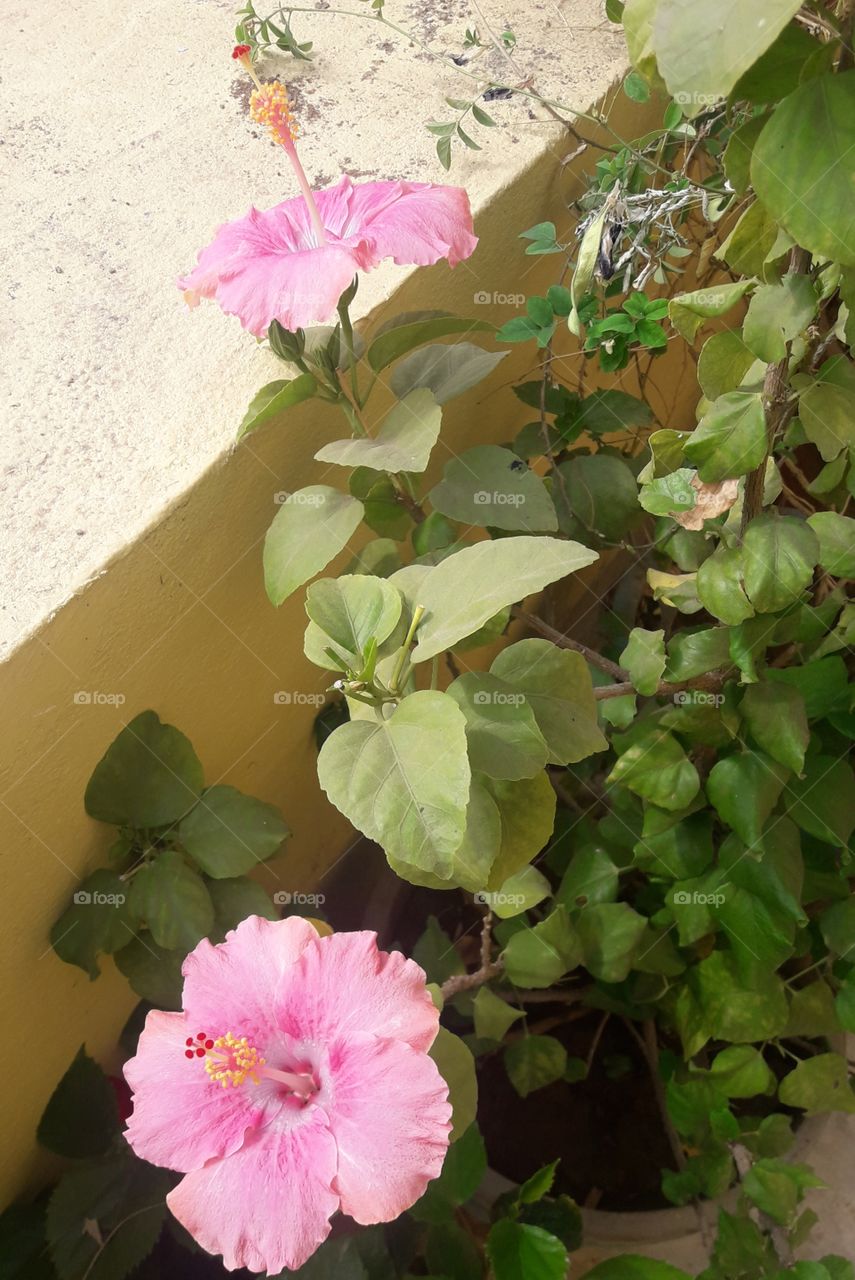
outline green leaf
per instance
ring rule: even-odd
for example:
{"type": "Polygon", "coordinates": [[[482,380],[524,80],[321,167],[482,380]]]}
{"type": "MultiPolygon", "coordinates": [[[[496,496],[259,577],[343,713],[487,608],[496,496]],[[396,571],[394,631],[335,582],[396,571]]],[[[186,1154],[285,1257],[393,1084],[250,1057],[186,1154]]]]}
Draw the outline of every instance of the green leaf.
{"type": "Polygon", "coordinates": [[[430,491],[429,499],[435,510],[454,520],[470,525],[516,531],[557,531],[558,525],[554,506],[542,479],[527,467],[512,450],[484,444],[470,449],[446,463],[442,480],[430,491]]]}
{"type": "Polygon", "coordinates": [[[751,280],[743,280],[736,282],[717,285],[680,295],[670,300],[668,308],[668,315],[675,330],[688,342],[692,342],[705,319],[717,318],[723,315],[735,305],[753,285],[751,280]]]}
{"type": "Polygon", "coordinates": [[[555,1082],[562,1077],[567,1063],[567,1054],[563,1045],[551,1035],[526,1035],[521,1039],[505,1047],[504,1059],[507,1072],[512,1084],[521,1097],[526,1097],[536,1090],[555,1082]]]}
{"type": "Polygon", "coordinates": [[[724,0],[715,8],[693,4],[688,0],[660,0],[653,21],[653,42],[659,69],[672,96],[682,104],[685,115],[693,115],[708,108],[711,102],[727,96],[739,79],[772,43],[799,8],[798,0],[766,0],[761,11],[751,0],[724,0]]]}
{"type": "Polygon", "coordinates": [[[186,864],[180,853],[168,848],[139,870],[130,883],[129,903],[136,916],[148,926],[156,943],[167,949],[181,949],[185,955],[205,936],[211,932],[214,924],[214,909],[203,879],[186,864]]]}
{"type": "Polygon", "coordinates": [[[795,241],[819,258],[828,258],[848,266],[855,265],[855,224],[851,212],[851,151],[855,141],[855,72],[847,71],[842,74],[828,74],[807,80],[780,102],[757,141],[751,163],[752,183],[761,201],[795,241]]]}
{"type": "Polygon", "coordinates": [[[550,753],[525,694],[491,674],[470,672],[460,676],[446,690],[459,706],[465,717],[470,761],[473,769],[494,778],[509,780],[532,777],[545,767],[550,753]]]}
{"type": "Polygon", "coordinates": [[[791,817],[801,828],[822,841],[835,846],[846,846],[855,827],[855,791],[851,769],[846,760],[824,755],[811,755],[806,762],[805,777],[793,780],[788,787],[788,811],[791,817]]]}
{"type": "Polygon", "coordinates": [[[848,679],[845,665],[837,655],[830,656],[811,662],[804,666],[787,668],[769,668],[766,673],[767,678],[789,684],[798,689],[804,698],[809,721],[819,719],[848,704],[848,679]]]}
{"type": "Polygon", "coordinates": [[[384,420],[376,436],[334,441],[322,447],[314,456],[317,460],[344,466],[365,467],[378,471],[420,473],[427,467],[431,452],[439,436],[441,426],[442,412],[431,391],[423,387],[411,392],[391,409],[384,420]]]}
{"type": "MultiPolygon", "coordinates": [[[[855,975],[850,975],[844,982],[835,998],[835,1009],[838,1020],[843,1029],[851,1034],[855,1031],[855,975]]],[[[855,935],[852,942],[855,943],[855,935]]]]}
{"type": "Polygon", "coordinates": [[[785,1032],[785,1037],[827,1037],[839,1032],[840,1024],[833,994],[829,986],[823,980],[818,980],[794,992],[791,999],[789,1020],[785,1032]]]}
{"type": "Polygon", "coordinates": [[[511,1004],[495,995],[488,986],[481,986],[473,1002],[473,1010],[475,1033],[479,1038],[491,1039],[501,1041],[510,1027],[515,1021],[524,1016],[523,1010],[514,1008],[511,1004]]]}
{"type": "Polygon", "coordinates": [[[715,1084],[730,1098],[748,1098],[773,1092],[776,1084],[776,1079],[759,1050],[752,1046],[736,1044],[717,1054],[708,1071],[715,1084]]]}
{"type": "Polygon", "coordinates": [[[626,979],[639,952],[647,926],[645,918],[637,913],[625,902],[595,904],[582,910],[576,920],[582,944],[585,966],[595,978],[608,983],[618,983],[626,979]]]}
{"type": "Polygon", "coordinates": [[[682,631],[677,633],[668,644],[668,664],[664,677],[670,681],[684,681],[709,672],[729,663],[729,635],[727,627],[717,627],[693,631],[682,631]]]}
{"type": "Polygon", "coordinates": [[[411,320],[382,332],[369,344],[366,355],[373,372],[378,373],[398,358],[434,339],[460,333],[491,332],[494,326],[484,321],[461,318],[450,315],[437,314],[424,318],[411,320]]]}
{"type": "Polygon", "coordinates": [[[698,495],[692,483],[695,472],[691,469],[682,467],[668,474],[651,480],[643,484],[639,493],[639,502],[644,509],[654,515],[667,516],[694,509],[698,495]]]}
{"type": "Polygon", "coordinates": [[[608,853],[597,846],[583,846],[575,850],[556,894],[556,901],[565,905],[570,912],[600,903],[613,901],[617,897],[618,883],[618,870],[608,853]]]}
{"type": "Polygon", "coordinates": [[[766,123],[767,117],[762,114],[749,119],[733,132],[726,146],[722,160],[724,171],[728,181],[738,195],[744,196],[750,186],[750,165],[753,149],[760,132],[766,123]]]}
{"type": "Polygon", "coordinates": [[[179,950],[168,950],[157,945],[149,933],[135,938],[115,954],[114,959],[117,967],[128,981],[136,994],[161,1009],[176,1010],[181,1009],[183,980],[181,969],[185,955],[179,950]]]}
{"type": "Polygon", "coordinates": [[[328,486],[318,485],[305,488],[289,495],[278,511],[266,534],[263,555],[265,586],[269,598],[274,605],[279,605],[298,588],[325,568],[347,544],[363,517],[363,504],[354,498],[328,486]]]}
{"type": "Polygon", "coordinates": [[[787,353],[787,345],[808,326],[816,311],[817,301],[815,286],[808,276],[799,274],[787,274],[780,282],[759,287],[752,296],[743,325],[744,341],[756,357],[768,364],[782,361],[787,353]]]}
{"type": "Polygon", "coordinates": [[[90,816],[113,825],[140,828],[160,826],[177,820],[196,802],[203,786],[202,767],[188,738],[173,726],[161,723],[155,711],[146,711],[135,717],[120,733],[97,765],[87,786],[84,801],[86,811],[90,816]]]}
{"type": "Polygon", "coordinates": [[[180,823],[176,836],[185,850],[207,875],[217,878],[231,877],[243,874],[273,855],[290,833],[277,808],[247,795],[230,786],[218,785],[205,790],[199,802],[180,823]]]}
{"type": "Polygon", "coordinates": [[[532,928],[526,927],[513,934],[503,954],[505,970],[510,981],[520,988],[545,988],[554,984],[566,973],[577,966],[581,958],[581,948],[578,936],[564,906],[560,905],[542,922],[532,928]]]}
{"type": "Polygon", "coordinates": [[[822,365],[816,378],[801,393],[799,405],[800,419],[809,440],[814,442],[825,462],[833,461],[845,449],[855,447],[855,366],[844,356],[834,356],[822,365]]]}
{"type": "Polygon", "coordinates": [[[835,577],[846,578],[855,578],[855,520],[832,511],[823,511],[808,517],[807,522],[819,539],[819,562],[825,571],[835,577]]]}
{"type": "Polygon", "coordinates": [[[630,679],[639,693],[645,696],[652,696],[656,691],[666,665],[666,658],[664,640],[664,630],[648,631],[641,628],[633,628],[630,632],[628,643],[620,656],[620,665],[629,672],[630,679]]]}
{"type": "Polygon", "coordinates": [[[748,980],[741,976],[733,956],[723,951],[714,951],[690,972],[690,988],[685,988],[687,995],[691,989],[697,1004],[704,1033],[694,1053],[710,1038],[739,1043],[753,1043],[779,1035],[786,1025],[789,1013],[785,987],[778,975],[758,968],[748,980]]]}
{"type": "Polygon", "coordinates": [[[760,682],[747,687],[741,704],[740,711],[754,740],[769,756],[797,774],[803,771],[805,751],[810,737],[804,699],[797,689],[785,685],[760,682]]]}
{"type": "Polygon", "coordinates": [[[821,48],[813,37],[801,26],[791,24],[783,29],[771,46],[767,48],[738,81],[733,92],[734,100],[762,104],[776,102],[797,88],[807,61],[821,48]]]}
{"type": "Polygon", "coordinates": [[[573,651],[562,649],[543,639],[526,639],[506,647],[496,658],[491,667],[491,673],[525,696],[549,750],[549,762],[555,764],[575,763],[598,751],[604,750],[607,744],[597,724],[597,713],[590,673],[583,657],[573,651]]]}
{"type": "Polygon", "coordinates": [[[412,659],[419,662],[434,656],[476,631],[505,605],[521,600],[552,582],[591,563],[598,558],[596,553],[578,543],[551,538],[520,535],[465,547],[432,569],[420,586],[419,601],[426,610],[412,659]]]}
{"type": "Polygon", "coordinates": [[[735,226],[719,249],[715,251],[715,256],[726,263],[732,272],[745,276],[762,276],[767,257],[773,250],[778,238],[778,226],[765,206],[758,200],[754,200],[740,217],[735,226]]]}
{"type": "Polygon", "coordinates": [[[519,1280],[522,1276],[529,1280],[563,1280],[567,1272],[568,1260],[567,1250],[561,1240],[542,1228],[508,1220],[503,1218],[491,1228],[487,1241],[487,1253],[491,1264],[494,1280],[519,1280]]]}
{"type": "Polygon", "coordinates": [[[633,71],[628,74],[624,81],[623,87],[627,97],[636,102],[641,103],[646,103],[650,97],[650,88],[646,81],[638,72],[633,71]]]}
{"type": "Polygon", "coordinates": [[[82,1159],[104,1154],[121,1131],[115,1095],[110,1083],[100,1066],[86,1054],[82,1045],[71,1065],[52,1094],[39,1122],[36,1136],[40,1144],[59,1155],[75,1159],[82,1159]]]}
{"type": "Polygon", "coordinates": [[[652,411],[646,402],[625,392],[613,389],[596,390],[585,397],[581,404],[578,421],[589,434],[598,435],[627,428],[649,426],[653,419],[652,411]]]}
{"type": "Polygon", "coordinates": [[[618,541],[625,536],[639,510],[638,487],[632,471],[624,460],[601,453],[588,455],[577,455],[559,466],[560,481],[556,485],[557,490],[561,485],[566,492],[571,512],[584,526],[610,541],[618,541]]]}
{"type": "Polygon", "coordinates": [[[317,382],[310,373],[304,373],[292,380],[280,380],[272,382],[261,388],[251,402],[238,430],[237,438],[241,439],[294,406],[312,397],[317,390],[317,382]]]}
{"type": "MultiPolygon", "coordinates": [[[[486,1154],[483,1140],[477,1125],[473,1122],[457,1142],[448,1149],[440,1176],[429,1184],[425,1193],[409,1211],[418,1221],[437,1222],[448,1221],[455,1208],[469,1200],[478,1189],[486,1171],[486,1154]]],[[[489,993],[488,988],[481,988],[478,994],[489,993]]]]}
{"type": "Polygon", "coordinates": [[[737,625],[755,614],[753,607],[745,595],[742,578],[743,557],[740,550],[719,545],[713,555],[708,557],[698,568],[696,584],[698,596],[707,611],[728,625],[737,625]]]}
{"type": "Polygon", "coordinates": [[[619,757],[607,779],[608,784],[622,783],[637,794],[664,809],[677,810],[687,807],[699,790],[700,782],[697,771],[674,736],[668,733],[653,729],[634,740],[619,757]]]}
{"type": "Polygon", "coordinates": [[[396,588],[380,578],[364,575],[347,575],[334,579],[321,579],[308,588],[305,605],[308,616],[323,634],[324,641],[343,655],[356,660],[361,658],[372,638],[380,646],[392,634],[401,617],[402,597],[396,588]]]}
{"type": "Polygon", "coordinates": [[[166,1216],[165,1197],[174,1184],[174,1176],[167,1170],[156,1168],[123,1152],[121,1156],[76,1166],[66,1172],[52,1193],[47,1212],[47,1234],[51,1255],[60,1280],[119,1280],[131,1273],[154,1247],[166,1216]]]}
{"type": "Polygon", "coordinates": [[[425,1259],[432,1275],[441,1276],[446,1280],[479,1280],[483,1273],[483,1263],[481,1253],[471,1233],[452,1220],[432,1224],[428,1230],[425,1248],[425,1259]]]}
{"type": "Polygon", "coordinates": [[[762,515],[753,520],[746,531],[743,541],[744,580],[746,593],[757,611],[769,613],[776,612],[794,603],[809,584],[819,557],[820,544],[816,535],[806,522],[794,517],[778,517],[774,515],[762,515]]]}
{"type": "Polygon", "coordinates": [[[61,959],[82,969],[94,980],[100,972],[97,959],[99,953],[111,953],[124,946],[132,938],[137,921],[129,903],[129,885],[117,873],[104,868],[97,870],[80,883],[74,893],[72,902],[53,926],[50,933],[51,945],[61,959]]]}
{"type": "Polygon", "coordinates": [[[466,750],[465,718],[453,699],[444,693],[426,690],[410,694],[387,721],[357,720],[341,726],[325,742],[318,759],[319,782],[334,805],[364,834],[380,843],[389,854],[445,878],[452,872],[453,854],[464,838],[471,773],[466,750]]]}
{"type": "Polygon", "coordinates": [[[431,345],[411,354],[397,366],[390,379],[390,387],[397,399],[402,401],[413,390],[424,387],[431,391],[437,404],[442,405],[466,392],[490,375],[500,362],[506,358],[508,352],[490,352],[465,341],[451,345],[431,345]]]}
{"type": "Polygon", "coordinates": [[[736,391],[721,395],[703,416],[685,444],[684,451],[686,458],[697,467],[700,480],[709,483],[741,476],[762,464],[766,455],[766,425],[762,399],[759,393],[736,391]]]}
{"type": "Polygon", "coordinates": [[[850,1081],[847,1061],[842,1055],[835,1053],[824,1053],[806,1060],[784,1077],[779,1086],[779,1099],[784,1105],[802,1108],[809,1114],[837,1111],[855,1113],[855,1098],[850,1081]]]}
{"type": "Polygon", "coordinates": [[[807,1166],[793,1164],[777,1159],[772,1158],[758,1160],[742,1179],[742,1190],[761,1211],[783,1226],[792,1224],[800,1201],[803,1188],[824,1185],[807,1166]]]}
{"type": "Polygon", "coordinates": [[[621,1254],[619,1258],[603,1261],[587,1272],[587,1280],[690,1280],[689,1274],[667,1263],[653,1260],[634,1255],[621,1254]]]}
{"type": "Polygon", "coordinates": [[[835,903],[824,911],[820,919],[820,926],[823,938],[830,951],[841,958],[847,958],[855,947],[855,898],[849,897],[845,900],[835,903]]]}
{"type": "Polygon", "coordinates": [[[709,773],[706,793],[722,820],[735,831],[746,845],[755,845],[760,841],[763,829],[781,794],[788,771],[774,760],[760,752],[743,751],[719,760],[709,773]]]}
{"type": "Polygon", "coordinates": [[[463,1136],[475,1120],[478,1089],[474,1058],[466,1045],[460,1038],[441,1026],[430,1049],[429,1054],[449,1088],[449,1097],[452,1107],[452,1126],[450,1141],[454,1143],[463,1136]]]}
{"type": "Polygon", "coordinates": [[[499,810],[501,827],[500,848],[492,867],[487,888],[498,891],[506,881],[524,867],[544,848],[552,833],[555,819],[556,795],[545,770],[532,778],[507,782],[488,780],[488,786],[499,810]]]}
{"type": "Polygon", "coordinates": [[[257,882],[241,877],[213,880],[207,886],[214,906],[216,929],[219,936],[224,937],[227,932],[236,928],[239,923],[250,916],[255,915],[270,920],[280,919],[279,914],[265,889],[257,882]]]}

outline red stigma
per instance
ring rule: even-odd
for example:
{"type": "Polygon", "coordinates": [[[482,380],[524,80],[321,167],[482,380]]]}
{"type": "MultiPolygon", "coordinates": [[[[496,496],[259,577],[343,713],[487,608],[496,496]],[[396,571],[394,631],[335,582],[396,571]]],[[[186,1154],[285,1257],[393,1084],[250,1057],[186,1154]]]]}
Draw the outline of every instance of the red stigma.
{"type": "Polygon", "coordinates": [[[251,50],[251,46],[244,44],[239,44],[234,47],[231,55],[233,60],[238,60],[249,54],[251,50]]]}
{"type": "MultiPolygon", "coordinates": [[[[194,1056],[194,1051],[188,1048],[185,1052],[185,1057],[191,1060],[194,1056]]],[[[190,1043],[192,1042],[187,1042],[190,1043]]]]}

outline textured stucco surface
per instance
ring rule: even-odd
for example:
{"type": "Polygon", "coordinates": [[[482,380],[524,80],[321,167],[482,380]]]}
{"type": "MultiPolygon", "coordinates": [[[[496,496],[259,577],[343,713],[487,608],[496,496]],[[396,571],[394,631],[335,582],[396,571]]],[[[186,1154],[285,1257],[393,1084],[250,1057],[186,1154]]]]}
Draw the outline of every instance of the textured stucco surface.
{"type": "MultiPolygon", "coordinates": [[[[231,445],[236,425],[253,390],[277,373],[275,361],[212,305],[188,315],[173,284],[220,222],[295,193],[283,153],[259,136],[247,116],[247,79],[231,63],[234,0],[70,0],[49,13],[26,1],[5,24],[2,171],[5,213],[0,239],[4,270],[0,379],[3,431],[0,489],[3,510],[2,569],[7,588],[0,617],[0,654],[13,647],[143,533],[231,445]]],[[[343,169],[355,178],[391,177],[443,181],[425,120],[450,116],[442,95],[467,96],[471,81],[378,25],[324,14],[297,15],[297,34],[316,43],[311,64],[276,58],[260,69],[288,80],[301,122],[303,162],[314,185],[334,182],[343,169]]],[[[435,0],[409,4],[389,0],[386,12],[441,53],[459,53],[466,26],[500,29],[510,20],[518,39],[516,64],[501,72],[515,82],[531,73],[544,93],[584,107],[601,97],[622,67],[621,39],[603,18],[600,0],[526,0],[509,8],[500,1],[435,0]]],[[[456,161],[450,180],[467,185],[477,214],[545,148],[559,146],[554,126],[524,96],[489,108],[506,128],[485,132],[485,149],[456,161]]],[[[391,266],[366,280],[357,303],[363,314],[401,282],[403,272],[391,266]]],[[[369,7],[353,0],[346,7],[367,13],[369,7]]]]}

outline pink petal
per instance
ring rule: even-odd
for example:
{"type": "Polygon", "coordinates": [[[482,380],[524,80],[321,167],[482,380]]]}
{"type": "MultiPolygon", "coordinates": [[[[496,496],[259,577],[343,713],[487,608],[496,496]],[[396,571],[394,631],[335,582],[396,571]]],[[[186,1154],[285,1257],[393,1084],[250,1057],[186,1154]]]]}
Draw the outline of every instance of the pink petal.
{"type": "Polygon", "coordinates": [[[451,1109],[448,1099],[448,1088],[431,1058],[398,1041],[365,1036],[339,1040],[330,1047],[323,1088],[317,1096],[318,1105],[328,1108],[331,1128],[338,1147],[338,1172],[335,1186],[341,1198],[341,1208],[361,1224],[394,1220],[421,1197],[429,1181],[439,1176],[449,1141],[451,1109]]]}
{"type": "Polygon", "coordinates": [[[125,1066],[125,1076],[134,1093],[133,1108],[125,1135],[136,1153],[150,1162],[184,1172],[201,1167],[209,1159],[230,1154],[241,1146],[247,1130],[260,1122],[264,1112],[254,1102],[251,1089],[224,1089],[206,1074],[203,1060],[185,1058],[186,1039],[204,1028],[195,1026],[184,1014],[155,1011],[149,1013],[134,1057],[125,1066]]]}
{"type": "Polygon", "coordinates": [[[187,1175],[166,1199],[173,1214],[207,1252],[222,1255],[227,1270],[243,1267],[275,1275],[284,1268],[296,1269],[304,1263],[330,1233],[329,1219],[339,1206],[338,1195],[331,1189],[336,1171],[336,1146],[322,1109],[311,1106],[299,1114],[300,1120],[291,1128],[274,1124],[253,1132],[239,1152],[187,1175]]]}
{"type": "Polygon", "coordinates": [[[328,320],[334,314],[338,299],[364,261],[353,247],[330,244],[316,247],[304,201],[301,196],[262,212],[252,208],[247,216],[220,227],[213,242],[199,254],[197,267],[178,283],[191,306],[201,297],[215,298],[226,313],[236,315],[245,329],[261,337],[275,318],[289,330],[328,320]]]}
{"type": "Polygon", "coordinates": [[[235,930],[229,932],[222,944],[214,945],[204,938],[183,962],[184,980],[183,1007],[194,1025],[190,1032],[204,1031],[214,1038],[229,1031],[236,1035],[247,1035],[263,1052],[263,1044],[277,1029],[275,1010],[303,949],[319,939],[316,930],[304,918],[292,917],[279,921],[270,921],[254,916],[243,920],[235,930]]]}
{"type": "MultiPolygon", "coordinates": [[[[472,218],[467,194],[462,188],[429,184],[383,181],[352,185],[348,219],[342,223],[336,218],[335,232],[342,239],[358,237],[368,242],[375,263],[390,256],[398,264],[430,265],[445,257],[452,268],[473,252],[478,242],[473,232],[472,218]]],[[[318,193],[317,202],[325,226],[333,224],[333,219],[341,208],[341,187],[318,193]]]]}
{"type": "Polygon", "coordinates": [[[296,1039],[328,1041],[364,1034],[405,1041],[416,1049],[426,1051],[436,1037],[439,1016],[426,988],[425,972],[415,963],[397,952],[378,951],[376,933],[361,931],[316,938],[307,944],[292,971],[277,1010],[279,1025],[296,1039]]]}

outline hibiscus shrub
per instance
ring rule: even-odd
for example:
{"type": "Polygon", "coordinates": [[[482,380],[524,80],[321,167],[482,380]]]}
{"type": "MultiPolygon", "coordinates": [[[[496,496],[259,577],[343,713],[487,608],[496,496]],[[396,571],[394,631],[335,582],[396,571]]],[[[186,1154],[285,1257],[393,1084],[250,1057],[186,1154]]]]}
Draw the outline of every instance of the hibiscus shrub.
{"type": "MultiPolygon", "coordinates": [[[[182,284],[191,300],[214,298],[289,366],[251,402],[239,435],[279,424],[288,408],[315,398],[342,410],[343,437],[317,449],[330,479],[289,494],[264,541],[264,582],[274,606],[305,588],[305,654],[328,675],[342,714],[325,720],[317,768],[326,795],[408,883],[446,891],[480,913],[480,961],[435,933],[420,948],[445,1023],[432,1051],[456,1114],[443,1170],[418,1201],[405,1177],[400,1199],[349,1188],[348,1108],[381,1126],[384,1090],[367,1066],[340,1113],[293,1083],[317,1067],[293,1048],[306,1027],[286,1010],[290,967],[276,958],[245,980],[247,1003],[269,996],[256,1021],[245,1012],[185,1026],[188,1057],[245,1053],[226,1062],[250,1090],[256,1054],[290,1077],[288,1106],[312,1115],[328,1178],[317,1212],[356,1204],[359,1223],[384,1221],[412,1206],[395,1231],[330,1239],[299,1274],[406,1275],[563,1280],[581,1222],[550,1164],[496,1202],[490,1225],[460,1209],[480,1185],[486,1162],[475,1116],[473,1059],[501,1059],[521,1101],[558,1081],[569,1091],[590,1071],[606,1021],[621,1021],[647,1069],[673,1159],[661,1182],[666,1201],[698,1206],[734,1187],[702,1280],[776,1280],[789,1274],[814,1217],[803,1197],[818,1180],[786,1156],[801,1116],[855,1109],[842,1032],[855,1030],[855,902],[851,889],[855,797],[848,757],[855,728],[849,672],[855,615],[846,586],[855,575],[853,307],[855,267],[848,142],[830,122],[854,117],[850,6],[788,4],[731,6],[724,39],[716,6],[683,0],[628,0],[608,7],[624,25],[634,70],[625,87],[638,102],[667,90],[662,127],[606,153],[583,200],[575,236],[544,222],[522,233],[530,253],[557,256],[556,283],[497,334],[501,343],[532,343],[532,374],[513,390],[533,419],[511,440],[454,453],[428,484],[445,405],[492,373],[504,356],[468,341],[491,325],[434,311],[401,316],[365,333],[350,320],[357,275],[385,257],[418,264],[465,258],[476,247],[465,195],[457,188],[393,182],[340,185],[314,196],[299,165],[283,87],[257,82],[252,114],[288,152],[303,196],[223,227],[182,284]],[[697,422],[658,423],[644,392],[653,363],[672,345],[688,344],[700,382],[697,422]],[[592,1020],[588,1057],[569,1060],[558,1028],[569,1009],[592,1020]],[[558,351],[569,328],[579,357],[615,380],[589,393],[558,351]],[[574,600],[589,592],[584,644],[565,623],[574,600]],[[320,577],[359,533],[358,550],[343,575],[320,577]],[[529,1030],[543,1003],[558,1010],[552,1025],[529,1030]],[[337,1184],[331,1142],[347,1168],[337,1184]],[[378,413],[379,387],[394,403],[378,413]]],[[[250,1205],[227,1182],[241,1161],[265,1182],[286,1144],[235,1091],[225,1090],[190,1162],[143,1137],[139,1153],[187,1173],[198,1197],[177,1216],[229,1265],[296,1265],[325,1233],[306,1231],[287,1179],[250,1205]]],[[[136,867],[157,846],[137,915],[162,947],[161,899],[194,848],[169,842],[176,813],[142,822],[147,843],[124,850],[136,867]]],[[[154,1015],[129,1074],[142,1107],[171,1129],[157,1084],[185,1063],[148,1071],[159,1028],[179,1045],[177,1015],[154,1015]]],[[[280,13],[263,20],[249,9],[237,58],[249,69],[260,44],[307,56],[280,13]]],[[[628,1258],[593,1269],[597,1279],[675,1280],[682,1271],[628,1258]]],[[[376,1026],[368,1017],[359,1034],[399,1039],[401,1007],[391,995],[376,1026]]],[[[50,1211],[63,1223],[97,1219],[80,1189],[50,1211]]],[[[852,1264],[833,1256],[810,1265],[812,1280],[853,1280],[852,1264]]],[[[62,1258],[62,1275],[77,1277],[100,1256],[87,1239],[85,1264],[62,1258]]],[[[323,1008],[328,986],[308,987],[298,958],[306,1007],[323,1008]]],[[[214,954],[204,941],[184,967],[188,984],[199,960],[214,954]]],[[[86,953],[113,948],[109,921],[86,953]]],[[[111,803],[107,820],[136,825],[111,803]]],[[[335,942],[305,938],[312,955],[335,942]]],[[[216,954],[238,947],[239,928],[216,954]]]]}

